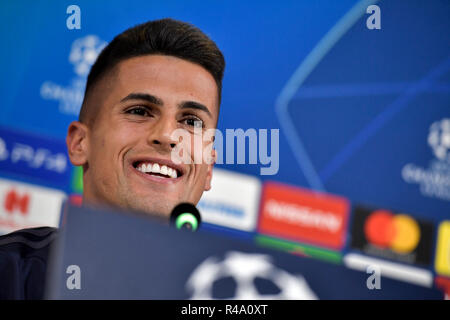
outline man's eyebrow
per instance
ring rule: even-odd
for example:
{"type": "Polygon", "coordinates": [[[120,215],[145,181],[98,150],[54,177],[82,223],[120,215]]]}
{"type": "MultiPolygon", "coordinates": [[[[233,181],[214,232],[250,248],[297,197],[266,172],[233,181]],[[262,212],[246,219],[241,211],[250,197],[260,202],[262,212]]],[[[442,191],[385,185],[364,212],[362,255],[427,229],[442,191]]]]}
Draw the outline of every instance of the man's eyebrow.
{"type": "MultiPolygon", "coordinates": [[[[164,104],[162,100],[155,96],[151,94],[145,93],[131,93],[125,97],[120,101],[123,102],[130,100],[144,100],[148,102],[156,105],[163,106],[164,104]]],[[[210,117],[212,118],[212,115],[208,108],[204,105],[200,103],[193,101],[184,101],[179,104],[179,108],[182,109],[195,109],[203,111],[210,117]]]]}
{"type": "Polygon", "coordinates": [[[208,108],[204,105],[200,103],[193,101],[186,101],[179,104],[179,106],[180,109],[195,109],[203,111],[210,117],[212,118],[212,115],[208,108]]]}
{"type": "Polygon", "coordinates": [[[146,93],[131,93],[125,97],[120,101],[123,102],[130,100],[144,100],[148,102],[153,104],[162,106],[164,104],[162,100],[153,95],[146,93]]]}

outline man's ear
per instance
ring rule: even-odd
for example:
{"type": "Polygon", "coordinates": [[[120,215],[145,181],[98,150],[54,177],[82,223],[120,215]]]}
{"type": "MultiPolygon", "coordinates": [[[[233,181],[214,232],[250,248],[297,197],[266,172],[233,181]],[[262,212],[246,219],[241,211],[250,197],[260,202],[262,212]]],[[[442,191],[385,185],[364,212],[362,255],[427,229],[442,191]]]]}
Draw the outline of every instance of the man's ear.
{"type": "Polygon", "coordinates": [[[212,173],[215,162],[216,164],[217,156],[217,151],[214,149],[212,149],[211,152],[212,161],[209,162],[207,171],[207,175],[205,183],[205,187],[204,189],[205,191],[209,191],[211,188],[212,173]]]}
{"type": "Polygon", "coordinates": [[[69,126],[66,141],[69,157],[72,164],[76,166],[82,166],[86,164],[88,159],[88,155],[89,143],[88,139],[89,137],[89,131],[88,127],[84,124],[78,121],[73,121],[69,126]]]}

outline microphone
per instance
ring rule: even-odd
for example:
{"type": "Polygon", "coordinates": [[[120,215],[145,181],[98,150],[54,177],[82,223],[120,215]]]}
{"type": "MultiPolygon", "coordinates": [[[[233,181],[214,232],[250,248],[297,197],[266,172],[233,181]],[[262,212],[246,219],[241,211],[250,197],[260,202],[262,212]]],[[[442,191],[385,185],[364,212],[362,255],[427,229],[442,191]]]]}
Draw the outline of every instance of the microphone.
{"type": "Polygon", "coordinates": [[[201,222],[201,218],[200,213],[194,205],[190,203],[181,203],[176,206],[172,211],[170,218],[170,224],[174,226],[177,229],[184,229],[189,230],[193,232],[197,231],[200,226],[201,222]]]}

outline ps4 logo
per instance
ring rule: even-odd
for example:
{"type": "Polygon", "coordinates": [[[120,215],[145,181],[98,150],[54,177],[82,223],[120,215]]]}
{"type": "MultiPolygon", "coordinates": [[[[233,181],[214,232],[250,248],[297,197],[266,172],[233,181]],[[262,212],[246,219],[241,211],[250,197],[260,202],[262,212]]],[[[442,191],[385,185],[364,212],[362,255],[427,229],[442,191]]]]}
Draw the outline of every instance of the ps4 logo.
{"type": "Polygon", "coordinates": [[[64,188],[70,183],[71,171],[71,166],[67,154],[65,143],[62,141],[54,139],[50,139],[21,132],[11,131],[0,127],[0,175],[10,176],[13,178],[20,177],[28,180],[31,178],[30,182],[39,183],[43,183],[49,186],[60,188],[64,188]]]}
{"type": "Polygon", "coordinates": [[[0,161],[5,161],[9,159],[13,164],[21,164],[26,163],[28,167],[37,169],[42,168],[59,173],[65,173],[67,166],[67,158],[65,154],[59,153],[54,154],[50,150],[43,148],[39,148],[35,149],[30,145],[19,143],[15,143],[9,152],[4,141],[0,136],[0,161]]]}

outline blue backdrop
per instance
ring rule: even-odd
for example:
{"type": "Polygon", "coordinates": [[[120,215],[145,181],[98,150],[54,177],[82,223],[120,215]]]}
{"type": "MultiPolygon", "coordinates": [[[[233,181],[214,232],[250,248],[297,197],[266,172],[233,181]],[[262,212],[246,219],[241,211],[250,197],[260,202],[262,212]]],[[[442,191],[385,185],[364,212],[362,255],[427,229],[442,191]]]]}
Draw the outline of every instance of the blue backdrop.
{"type": "MultiPolygon", "coordinates": [[[[280,169],[277,175],[260,177],[343,195],[356,202],[388,207],[437,220],[448,217],[450,212],[449,161],[437,158],[428,140],[431,125],[450,117],[450,40],[450,3],[446,1],[320,1],[284,1],[282,5],[275,1],[132,1],[76,1],[81,10],[81,30],[69,30],[66,25],[68,1],[2,1],[0,13],[1,34],[4,44],[0,55],[1,77],[0,94],[2,101],[0,112],[0,125],[5,128],[64,141],[68,124],[77,117],[86,72],[83,68],[83,55],[76,57],[76,39],[98,50],[118,33],[135,24],[156,18],[171,17],[193,23],[210,35],[224,52],[227,63],[219,128],[280,128],[280,169]],[[381,10],[381,30],[369,30],[366,26],[367,6],[376,2],[381,10]],[[426,178],[412,182],[404,177],[407,163],[421,169],[422,175],[436,174],[445,181],[440,183],[426,178]]],[[[258,175],[259,165],[223,165],[228,169],[258,175]]]]}

